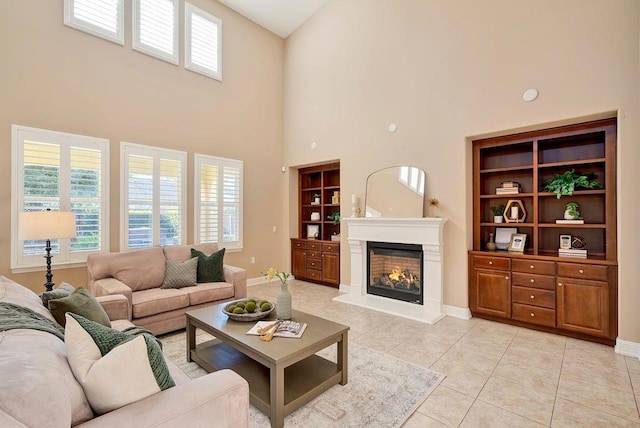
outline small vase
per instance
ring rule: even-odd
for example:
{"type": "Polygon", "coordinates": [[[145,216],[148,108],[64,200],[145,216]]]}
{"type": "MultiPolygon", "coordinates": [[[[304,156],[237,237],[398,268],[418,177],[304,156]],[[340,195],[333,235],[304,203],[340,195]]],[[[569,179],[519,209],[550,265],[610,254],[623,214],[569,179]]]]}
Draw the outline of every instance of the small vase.
{"type": "Polygon", "coordinates": [[[277,294],[276,303],[276,308],[277,318],[281,320],[287,320],[291,319],[291,314],[292,298],[287,286],[287,282],[281,284],[281,291],[277,294]]]}
{"type": "Polygon", "coordinates": [[[564,219],[568,220],[572,220],[576,218],[575,217],[569,213],[569,210],[565,210],[564,215],[564,219]]]}
{"type": "Polygon", "coordinates": [[[491,233],[489,235],[489,240],[486,244],[486,249],[490,251],[495,251],[496,249],[496,245],[494,241],[494,235],[495,234],[491,233]]]}
{"type": "Polygon", "coordinates": [[[494,216],[494,223],[502,223],[503,221],[503,216],[501,215],[497,216],[494,216]]]}

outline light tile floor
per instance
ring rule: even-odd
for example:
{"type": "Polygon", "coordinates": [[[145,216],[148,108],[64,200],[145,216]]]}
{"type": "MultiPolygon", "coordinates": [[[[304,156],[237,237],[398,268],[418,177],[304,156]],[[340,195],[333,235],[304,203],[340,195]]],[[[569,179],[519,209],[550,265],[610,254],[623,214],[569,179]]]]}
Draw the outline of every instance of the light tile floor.
{"type": "MultiPolygon", "coordinates": [[[[351,326],[348,340],[389,354],[397,358],[446,374],[446,378],[405,423],[405,428],[445,427],[640,427],[640,363],[638,359],[617,355],[611,347],[478,319],[464,320],[447,317],[433,326],[331,300],[340,293],[336,289],[293,279],[289,284],[294,308],[351,326]]],[[[249,287],[248,295],[275,300],[279,287],[279,281],[249,287]]]]}

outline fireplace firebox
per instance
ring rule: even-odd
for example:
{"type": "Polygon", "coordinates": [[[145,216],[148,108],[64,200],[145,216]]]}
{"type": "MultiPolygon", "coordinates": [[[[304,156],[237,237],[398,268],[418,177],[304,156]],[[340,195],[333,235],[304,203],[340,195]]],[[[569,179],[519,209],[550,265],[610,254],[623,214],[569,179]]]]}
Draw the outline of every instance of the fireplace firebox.
{"type": "Polygon", "coordinates": [[[423,288],[422,284],[423,272],[423,253],[421,245],[411,244],[376,242],[368,241],[367,246],[367,293],[422,305],[423,301],[423,288]]]}

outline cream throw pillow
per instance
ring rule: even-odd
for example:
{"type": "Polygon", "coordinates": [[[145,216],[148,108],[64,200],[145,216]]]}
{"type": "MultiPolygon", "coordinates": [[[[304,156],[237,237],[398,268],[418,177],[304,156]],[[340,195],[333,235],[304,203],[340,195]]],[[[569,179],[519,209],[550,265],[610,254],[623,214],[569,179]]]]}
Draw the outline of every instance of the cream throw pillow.
{"type": "Polygon", "coordinates": [[[160,349],[154,338],[143,335],[134,336],[114,330],[71,313],[66,313],[65,341],[69,364],[76,379],[80,383],[91,406],[96,413],[102,414],[140,400],[174,385],[160,349]]]}

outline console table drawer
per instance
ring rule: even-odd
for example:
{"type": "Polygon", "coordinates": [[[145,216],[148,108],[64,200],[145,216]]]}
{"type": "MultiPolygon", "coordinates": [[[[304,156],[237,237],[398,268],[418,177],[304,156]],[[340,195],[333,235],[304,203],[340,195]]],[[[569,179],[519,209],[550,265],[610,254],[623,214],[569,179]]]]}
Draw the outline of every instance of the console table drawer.
{"type": "Polygon", "coordinates": [[[555,277],[553,276],[531,274],[512,272],[512,284],[520,286],[538,288],[551,290],[555,290],[555,277]]]}
{"type": "Polygon", "coordinates": [[[304,241],[296,240],[292,240],[292,244],[293,248],[298,249],[306,249],[306,242],[304,241]]]}
{"type": "Polygon", "coordinates": [[[510,258],[500,257],[478,256],[473,256],[473,263],[475,268],[493,269],[506,270],[510,269],[510,258]]]}
{"type": "Polygon", "coordinates": [[[311,250],[313,251],[308,251],[307,256],[307,258],[315,259],[319,259],[321,258],[321,254],[319,251],[315,251],[311,250]]]}
{"type": "Polygon", "coordinates": [[[555,266],[554,262],[534,260],[522,260],[514,259],[512,262],[512,271],[517,272],[525,272],[546,275],[555,275],[555,266]]]}
{"type": "Polygon", "coordinates": [[[514,303],[518,303],[543,307],[551,309],[555,309],[555,291],[544,290],[514,286],[512,288],[512,300],[514,303]]]}
{"type": "Polygon", "coordinates": [[[307,269],[307,278],[312,279],[321,280],[322,278],[322,271],[320,270],[311,269],[307,269]]]}
{"type": "Polygon", "coordinates": [[[605,266],[592,265],[573,263],[566,263],[558,262],[558,276],[595,280],[607,281],[607,267],[605,266]]]}
{"type": "Polygon", "coordinates": [[[318,242],[307,242],[307,249],[312,250],[319,251],[317,252],[321,251],[322,247],[322,244],[318,242]]]}
{"type": "Polygon", "coordinates": [[[335,253],[339,252],[340,245],[338,244],[340,243],[337,243],[333,244],[322,244],[322,251],[325,252],[330,252],[335,253]]]}
{"type": "Polygon", "coordinates": [[[517,320],[546,326],[555,327],[556,323],[556,314],[555,310],[533,306],[513,303],[512,312],[512,318],[517,320]]]}

